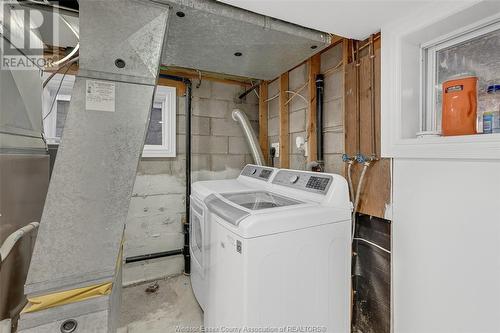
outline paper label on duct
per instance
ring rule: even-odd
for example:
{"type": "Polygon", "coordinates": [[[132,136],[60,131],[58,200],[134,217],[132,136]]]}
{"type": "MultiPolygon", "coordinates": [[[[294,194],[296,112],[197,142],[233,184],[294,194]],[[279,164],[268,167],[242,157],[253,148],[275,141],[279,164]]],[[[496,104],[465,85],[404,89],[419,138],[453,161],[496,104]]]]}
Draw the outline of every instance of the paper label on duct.
{"type": "Polygon", "coordinates": [[[107,81],[86,80],[86,110],[101,111],[111,112],[115,112],[115,83],[107,81]]]}

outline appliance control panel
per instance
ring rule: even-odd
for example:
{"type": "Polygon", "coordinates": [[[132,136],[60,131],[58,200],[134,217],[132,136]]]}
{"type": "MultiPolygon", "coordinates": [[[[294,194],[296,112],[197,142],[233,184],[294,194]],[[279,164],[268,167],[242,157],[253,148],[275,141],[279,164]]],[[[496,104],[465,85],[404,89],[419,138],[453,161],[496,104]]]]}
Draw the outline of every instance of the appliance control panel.
{"type": "Polygon", "coordinates": [[[279,170],[271,183],[289,187],[310,192],[322,194],[326,194],[330,186],[333,181],[333,177],[330,175],[318,173],[312,173],[298,172],[291,170],[279,170]]]}
{"type": "Polygon", "coordinates": [[[274,173],[275,169],[267,167],[258,166],[249,164],[245,166],[243,170],[241,171],[240,175],[257,179],[264,181],[268,181],[273,173],[274,173]]]}

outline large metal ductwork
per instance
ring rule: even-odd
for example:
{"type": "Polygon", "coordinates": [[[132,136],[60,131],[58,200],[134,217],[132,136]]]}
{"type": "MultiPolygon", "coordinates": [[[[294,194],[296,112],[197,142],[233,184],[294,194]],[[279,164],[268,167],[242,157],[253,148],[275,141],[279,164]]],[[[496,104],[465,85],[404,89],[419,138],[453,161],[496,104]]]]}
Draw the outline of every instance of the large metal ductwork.
{"type": "Polygon", "coordinates": [[[216,1],[204,0],[156,0],[154,1],[168,4],[172,9],[171,22],[162,57],[162,64],[169,66],[176,66],[266,80],[271,80],[330,45],[331,39],[329,34],[262,15],[216,1]]]}
{"type": "Polygon", "coordinates": [[[25,288],[29,303],[20,317],[19,332],[73,332],[116,332],[121,299],[121,272],[123,232],[137,167],[142,151],[159,70],[161,52],[166,33],[169,7],[151,2],[132,0],[80,0],[80,70],[75,82],[69,109],[48,192],[25,288]],[[80,295],[91,295],[87,299],[80,295]]]}
{"type": "Polygon", "coordinates": [[[232,119],[239,123],[241,127],[252,156],[254,160],[254,164],[264,166],[265,162],[262,151],[256,136],[252,128],[248,118],[244,112],[238,109],[234,109],[232,112],[232,119]]]}

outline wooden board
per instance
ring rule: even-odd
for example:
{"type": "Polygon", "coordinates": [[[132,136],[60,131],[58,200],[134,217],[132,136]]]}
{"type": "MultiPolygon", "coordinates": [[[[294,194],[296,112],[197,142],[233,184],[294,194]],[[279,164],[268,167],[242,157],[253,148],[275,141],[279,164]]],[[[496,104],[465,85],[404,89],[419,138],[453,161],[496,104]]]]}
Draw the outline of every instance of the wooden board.
{"type": "Polygon", "coordinates": [[[342,42],[342,46],[343,50],[342,51],[343,55],[342,57],[344,66],[350,63],[350,40],[344,38],[342,42]]]}
{"type": "Polygon", "coordinates": [[[262,81],[259,87],[259,142],[265,161],[268,162],[269,160],[269,153],[268,130],[268,101],[267,103],[268,95],[268,84],[266,81],[262,81]]]}
{"type": "MultiPolygon", "coordinates": [[[[391,173],[391,161],[388,159],[383,159],[373,162],[366,173],[364,185],[361,192],[360,202],[358,210],[361,213],[382,218],[385,218],[385,212],[386,206],[390,203],[391,173]]],[[[360,140],[359,144],[363,155],[368,156],[372,155],[372,145],[371,140],[372,134],[371,101],[370,58],[368,55],[360,59],[360,101],[360,114],[359,118],[360,130],[360,140]]],[[[345,68],[345,150],[348,155],[352,156],[358,152],[357,145],[356,85],[356,67],[354,63],[349,63],[345,68]]],[[[375,59],[375,131],[377,156],[380,156],[380,48],[376,44],[375,59]]],[[[353,182],[356,189],[363,165],[356,164],[353,168],[353,182]]]]}
{"type": "Polygon", "coordinates": [[[357,152],[357,131],[356,100],[357,89],[356,84],[356,80],[355,63],[350,63],[344,66],[344,101],[345,105],[344,110],[345,114],[344,117],[345,123],[344,127],[345,145],[345,153],[349,156],[354,156],[357,152]]]}
{"type": "Polygon", "coordinates": [[[252,85],[250,82],[250,78],[241,77],[223,74],[198,70],[179,67],[166,66],[161,66],[160,74],[164,74],[178,76],[188,78],[192,80],[194,86],[198,81],[201,73],[203,80],[239,85],[248,88],[252,85]]]}
{"type": "Polygon", "coordinates": [[[279,87],[280,94],[279,97],[279,136],[280,148],[279,152],[280,168],[289,168],[289,109],[288,104],[286,104],[288,94],[287,96],[286,90],[288,90],[289,84],[289,76],[288,71],[280,76],[279,87]]]}
{"type": "Polygon", "coordinates": [[[159,78],[158,83],[158,85],[173,87],[177,88],[176,89],[176,95],[179,96],[185,96],[186,92],[186,87],[184,83],[179,81],[172,80],[163,78],[159,78]]]}
{"type": "Polygon", "coordinates": [[[366,156],[372,156],[372,146],[373,136],[372,127],[371,92],[371,58],[367,56],[360,59],[359,74],[360,72],[359,93],[359,99],[360,111],[358,119],[360,131],[359,132],[359,138],[360,152],[366,156]]]}
{"type": "MultiPolygon", "coordinates": [[[[363,187],[361,191],[361,195],[358,210],[358,212],[364,214],[381,218],[386,218],[385,213],[387,206],[390,202],[390,173],[391,163],[390,159],[382,159],[372,163],[366,173],[363,187]]],[[[354,188],[356,188],[358,183],[362,167],[360,164],[353,166],[353,180],[354,188]]]]}
{"type": "Polygon", "coordinates": [[[316,75],[320,73],[321,61],[321,54],[317,54],[308,59],[308,78],[309,100],[309,110],[308,114],[307,125],[308,149],[309,152],[308,161],[317,161],[317,137],[316,133],[317,129],[316,119],[317,115],[316,94],[316,75]]]}

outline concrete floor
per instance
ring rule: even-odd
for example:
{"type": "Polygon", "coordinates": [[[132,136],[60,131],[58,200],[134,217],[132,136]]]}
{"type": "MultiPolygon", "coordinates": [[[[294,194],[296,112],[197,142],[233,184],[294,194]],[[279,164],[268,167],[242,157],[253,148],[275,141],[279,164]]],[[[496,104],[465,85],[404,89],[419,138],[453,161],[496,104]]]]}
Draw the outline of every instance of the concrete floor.
{"type": "Polygon", "coordinates": [[[200,328],[203,322],[203,313],[194,296],[192,290],[189,277],[181,275],[157,281],[159,286],[158,290],[153,293],[148,293],[144,290],[152,283],[146,283],[124,288],[122,292],[122,303],[119,333],[160,333],[182,331],[178,328],[190,328],[189,332],[201,332],[200,328]]]}

